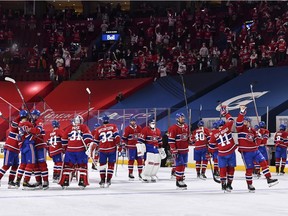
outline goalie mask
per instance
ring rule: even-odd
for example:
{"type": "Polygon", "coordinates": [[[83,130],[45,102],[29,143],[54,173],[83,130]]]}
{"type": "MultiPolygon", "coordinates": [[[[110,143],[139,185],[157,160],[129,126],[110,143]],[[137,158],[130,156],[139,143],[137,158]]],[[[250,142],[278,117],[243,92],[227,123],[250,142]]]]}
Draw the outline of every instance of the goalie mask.
{"type": "Polygon", "coordinates": [[[156,122],[153,118],[152,120],[149,120],[148,125],[149,123],[149,127],[152,129],[155,129],[156,123],[156,122]]]}
{"type": "Polygon", "coordinates": [[[84,120],[82,116],[81,115],[77,115],[74,119],[74,121],[73,121],[75,125],[82,124],[83,124],[84,120]]]}

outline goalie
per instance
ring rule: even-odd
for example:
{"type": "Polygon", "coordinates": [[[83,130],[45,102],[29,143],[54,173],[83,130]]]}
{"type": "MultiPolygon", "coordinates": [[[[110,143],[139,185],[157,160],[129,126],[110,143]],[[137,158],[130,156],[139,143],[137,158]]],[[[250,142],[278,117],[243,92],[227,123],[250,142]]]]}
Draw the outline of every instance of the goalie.
{"type": "Polygon", "coordinates": [[[144,127],[141,132],[138,141],[139,143],[136,144],[138,156],[144,155],[145,163],[145,165],[143,171],[141,175],[141,180],[144,182],[156,182],[156,176],[161,164],[161,156],[160,156],[158,148],[160,147],[160,152],[164,152],[161,149],[162,143],[162,139],[160,130],[156,127],[156,123],[154,119],[148,121],[148,126],[144,127]]]}

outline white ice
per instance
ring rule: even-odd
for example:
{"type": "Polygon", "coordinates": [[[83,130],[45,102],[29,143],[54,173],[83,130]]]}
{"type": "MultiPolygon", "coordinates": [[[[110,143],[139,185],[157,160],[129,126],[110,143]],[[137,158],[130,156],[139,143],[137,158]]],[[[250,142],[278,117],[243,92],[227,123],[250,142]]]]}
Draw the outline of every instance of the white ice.
{"type": "MultiPolygon", "coordinates": [[[[83,190],[79,189],[75,180],[71,184],[67,190],[62,190],[60,186],[52,182],[51,177],[52,166],[52,161],[48,161],[50,176],[50,188],[47,190],[34,190],[32,191],[22,190],[22,186],[18,189],[7,189],[8,175],[8,171],[1,181],[0,194],[0,207],[1,215],[5,216],[16,215],[26,216],[41,215],[57,216],[92,215],[98,216],[119,215],[144,215],[155,216],[169,215],[186,216],[191,215],[195,216],[202,215],[231,215],[235,216],[252,215],[283,215],[288,212],[287,198],[288,192],[288,175],[280,176],[272,176],[279,179],[279,184],[269,188],[265,178],[253,179],[253,184],[256,189],[256,193],[248,193],[244,171],[236,171],[233,186],[234,190],[230,193],[223,193],[220,188],[220,184],[215,183],[211,177],[211,171],[209,168],[206,173],[208,178],[206,181],[197,179],[195,169],[187,168],[185,174],[188,187],[186,191],[180,190],[176,190],[175,180],[170,179],[170,168],[160,168],[157,183],[141,183],[138,178],[133,181],[128,181],[128,177],[127,165],[118,165],[117,176],[113,176],[112,185],[108,188],[99,188],[99,172],[90,170],[92,164],[89,164],[89,175],[90,185],[83,190]]],[[[137,176],[136,167],[134,169],[134,175],[137,176]]],[[[3,164],[3,159],[0,159],[0,163],[3,164]]],[[[31,181],[35,181],[33,176],[31,181]]]]}

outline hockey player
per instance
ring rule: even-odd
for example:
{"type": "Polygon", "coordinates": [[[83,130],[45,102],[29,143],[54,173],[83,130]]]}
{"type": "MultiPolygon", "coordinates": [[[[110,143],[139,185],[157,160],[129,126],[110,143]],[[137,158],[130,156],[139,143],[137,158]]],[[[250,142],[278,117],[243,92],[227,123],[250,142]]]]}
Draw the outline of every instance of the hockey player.
{"type": "Polygon", "coordinates": [[[88,146],[93,144],[93,141],[91,133],[87,125],[83,124],[84,120],[81,115],[77,115],[73,120],[71,125],[68,126],[64,131],[64,138],[62,139],[67,139],[68,143],[67,144],[67,148],[65,153],[63,169],[61,175],[59,183],[64,190],[70,185],[70,181],[72,176],[72,172],[74,171],[74,166],[77,165],[79,171],[78,186],[83,189],[89,185],[87,168],[88,164],[88,157],[86,153],[88,146]]]}
{"type": "Polygon", "coordinates": [[[15,185],[14,181],[19,164],[19,154],[20,150],[18,136],[19,131],[18,130],[18,125],[19,123],[21,118],[26,117],[28,116],[28,112],[25,110],[20,110],[19,115],[12,122],[10,126],[9,133],[9,134],[4,145],[4,156],[3,165],[1,169],[0,170],[0,187],[1,185],[1,180],[2,178],[5,174],[7,170],[11,167],[9,177],[8,184],[8,188],[15,188],[16,185],[15,185]]]}
{"type": "MultiPolygon", "coordinates": [[[[266,161],[266,162],[269,166],[269,162],[267,148],[267,142],[269,138],[270,134],[269,130],[267,128],[266,130],[266,125],[264,121],[260,121],[262,122],[259,122],[259,128],[258,130],[254,128],[258,137],[257,143],[258,147],[258,149],[264,157],[266,161]]],[[[255,173],[259,179],[260,175],[261,177],[260,170],[260,165],[256,163],[255,166],[255,173]]]]}
{"type": "Polygon", "coordinates": [[[168,132],[168,142],[170,146],[170,151],[174,158],[176,181],[176,187],[180,189],[187,189],[187,185],[184,182],[184,176],[185,168],[187,165],[188,160],[189,142],[189,130],[188,126],[185,122],[185,115],[182,113],[177,113],[176,116],[176,124],[173,125],[169,127],[168,132]]]}
{"type": "Polygon", "coordinates": [[[122,136],[122,139],[125,145],[124,148],[128,149],[128,176],[129,180],[134,180],[133,169],[135,160],[137,161],[138,173],[139,178],[141,178],[141,175],[143,167],[143,158],[142,156],[138,157],[137,152],[136,143],[138,142],[138,138],[140,134],[142,129],[141,126],[137,125],[136,122],[136,118],[132,116],[131,116],[129,121],[130,125],[125,128],[124,133],[122,136]]]}
{"type": "Polygon", "coordinates": [[[150,179],[151,181],[152,182],[156,182],[156,176],[161,164],[161,156],[160,158],[158,147],[159,149],[162,145],[162,140],[161,131],[157,128],[156,127],[156,122],[153,118],[148,121],[148,126],[144,127],[141,132],[138,141],[141,145],[145,145],[146,151],[144,157],[145,163],[143,171],[141,175],[143,183],[144,182],[149,182],[150,179]]]}
{"type": "Polygon", "coordinates": [[[44,142],[45,131],[43,125],[43,120],[39,118],[41,114],[40,110],[35,109],[31,111],[32,118],[32,122],[34,122],[35,127],[39,129],[42,132],[36,136],[34,136],[35,146],[35,153],[36,161],[35,168],[34,172],[36,180],[35,186],[41,188],[46,189],[49,187],[48,174],[48,169],[46,161],[47,151],[47,145],[45,141],[44,142]]]}
{"type": "Polygon", "coordinates": [[[242,156],[246,169],[246,174],[245,174],[249,192],[255,192],[255,187],[251,184],[253,183],[252,178],[253,170],[254,166],[254,162],[259,163],[262,169],[262,171],[265,176],[270,187],[278,183],[278,179],[272,179],[270,174],[269,167],[264,157],[258,149],[258,147],[256,143],[257,135],[255,131],[251,126],[251,119],[246,117],[245,118],[246,112],[246,106],[242,105],[240,107],[240,112],[238,115],[236,122],[236,127],[238,134],[238,142],[239,144],[238,149],[242,156]]]}
{"type": "MultiPolygon", "coordinates": [[[[90,167],[94,170],[97,170],[97,167],[95,165],[99,159],[99,155],[97,151],[95,150],[94,150],[91,157],[95,158],[94,159],[94,162],[92,162],[92,167],[90,167]]],[[[92,136],[94,137],[95,132],[98,127],[101,126],[99,123],[95,123],[94,128],[94,130],[92,132],[92,136]]]]}
{"type": "Polygon", "coordinates": [[[206,180],[207,178],[205,174],[208,162],[207,158],[208,150],[208,140],[210,136],[210,132],[208,128],[204,127],[204,122],[200,119],[197,124],[198,128],[192,132],[191,140],[194,147],[194,159],[196,162],[196,166],[197,178],[201,179],[206,180]]]}
{"type": "Polygon", "coordinates": [[[213,122],[211,132],[210,130],[209,140],[209,144],[208,151],[212,156],[213,161],[214,165],[214,175],[217,177],[219,177],[220,173],[219,175],[218,157],[218,149],[216,145],[215,144],[211,144],[210,141],[211,133],[212,135],[215,130],[216,132],[219,127],[218,125],[218,121],[215,122],[213,122]]]}
{"type": "MultiPolygon", "coordinates": [[[[105,187],[105,179],[106,181],[106,187],[109,187],[111,184],[111,180],[114,172],[114,168],[116,160],[116,152],[117,148],[120,144],[120,140],[121,140],[117,126],[114,124],[109,123],[109,116],[105,115],[102,118],[103,125],[99,127],[95,130],[94,136],[95,142],[96,142],[99,154],[100,170],[100,176],[101,180],[100,180],[99,184],[101,188],[105,187]],[[107,175],[106,177],[106,165],[108,162],[107,175]]],[[[96,147],[96,145],[92,145],[91,148],[90,152],[94,152],[93,151],[96,147]]]]}
{"type": "Polygon", "coordinates": [[[64,132],[61,128],[60,130],[60,125],[59,121],[55,120],[53,120],[52,123],[53,130],[49,135],[48,143],[49,147],[49,155],[53,160],[54,164],[53,171],[53,181],[57,183],[60,178],[60,175],[62,167],[64,150],[65,149],[67,148],[67,140],[64,140],[64,132]]]}
{"type": "Polygon", "coordinates": [[[20,148],[21,154],[21,163],[18,170],[17,175],[16,186],[19,187],[23,175],[24,173],[24,180],[23,185],[24,189],[33,189],[37,186],[29,183],[33,170],[35,170],[35,165],[36,161],[35,154],[35,142],[34,137],[39,136],[41,132],[41,131],[38,127],[34,127],[32,123],[29,121],[28,117],[28,113],[27,111],[27,115],[22,115],[19,124],[19,140],[21,140],[20,148]]]}
{"type": "Polygon", "coordinates": [[[220,172],[220,179],[223,192],[231,192],[233,189],[232,185],[233,181],[236,164],[236,153],[235,155],[236,146],[235,142],[232,136],[232,127],[234,123],[234,119],[231,116],[226,106],[221,106],[220,112],[221,116],[225,117],[227,121],[225,122],[222,118],[218,122],[218,129],[214,130],[210,135],[210,146],[213,145],[218,149],[218,160],[220,172]]]}
{"type": "Polygon", "coordinates": [[[286,125],[284,124],[280,124],[279,129],[280,130],[276,132],[274,136],[274,143],[276,148],[275,155],[275,164],[277,176],[279,173],[279,168],[281,167],[280,171],[280,175],[284,175],[285,173],[285,171],[284,171],[287,158],[287,143],[288,133],[286,130],[286,125]]]}

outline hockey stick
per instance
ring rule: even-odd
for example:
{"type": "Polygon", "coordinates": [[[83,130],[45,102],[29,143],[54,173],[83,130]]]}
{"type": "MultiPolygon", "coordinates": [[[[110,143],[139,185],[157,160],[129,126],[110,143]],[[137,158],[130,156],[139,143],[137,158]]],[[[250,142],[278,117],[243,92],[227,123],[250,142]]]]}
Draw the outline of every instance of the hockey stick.
{"type": "Polygon", "coordinates": [[[213,167],[211,159],[212,157],[212,156],[210,153],[211,157],[209,159],[210,168],[212,173],[213,179],[216,183],[221,183],[221,181],[220,180],[216,178],[213,167]]]}
{"type": "Polygon", "coordinates": [[[91,92],[89,88],[87,86],[86,90],[88,94],[88,107],[87,120],[87,124],[89,128],[89,121],[90,107],[91,101],[90,103],[91,99],[91,92]]]}
{"type": "MultiPolygon", "coordinates": [[[[116,157],[116,162],[115,173],[114,171],[115,176],[117,176],[118,166],[119,158],[119,154],[117,148],[116,149],[117,153],[116,155],[117,159],[116,157]]],[[[123,124],[122,122],[120,129],[120,130],[122,134],[123,128],[123,124]]],[[[123,155],[122,162],[122,167],[124,163],[124,157],[123,155]]]]}
{"type": "Polygon", "coordinates": [[[199,120],[202,120],[202,104],[200,104],[199,111],[199,120]]]}
{"type": "Polygon", "coordinates": [[[253,90],[253,86],[251,83],[250,86],[253,102],[254,104],[255,113],[257,118],[257,122],[259,126],[259,117],[257,107],[255,98],[253,90]]]}
{"type": "Polygon", "coordinates": [[[183,88],[183,91],[185,103],[187,114],[188,120],[189,136],[190,138],[191,124],[191,118],[188,105],[187,96],[186,89],[183,76],[184,75],[180,74],[181,79],[183,88]]]}
{"type": "Polygon", "coordinates": [[[10,103],[2,97],[0,97],[1,101],[2,100],[10,106],[14,108],[15,110],[20,111],[19,109],[10,103]]]}
{"type": "Polygon", "coordinates": [[[31,112],[30,112],[26,102],[25,101],[23,96],[18,86],[17,85],[15,80],[9,77],[5,77],[5,81],[7,81],[13,83],[17,90],[24,105],[26,110],[27,110],[29,116],[33,124],[35,123],[35,121],[31,114],[31,112]]]}
{"type": "Polygon", "coordinates": [[[219,113],[220,121],[222,118],[221,112],[222,104],[221,100],[219,100],[217,101],[219,108],[220,115],[219,113]]]}
{"type": "Polygon", "coordinates": [[[0,113],[0,118],[1,118],[10,124],[12,124],[12,122],[10,120],[3,116],[1,110],[0,113]]]}

